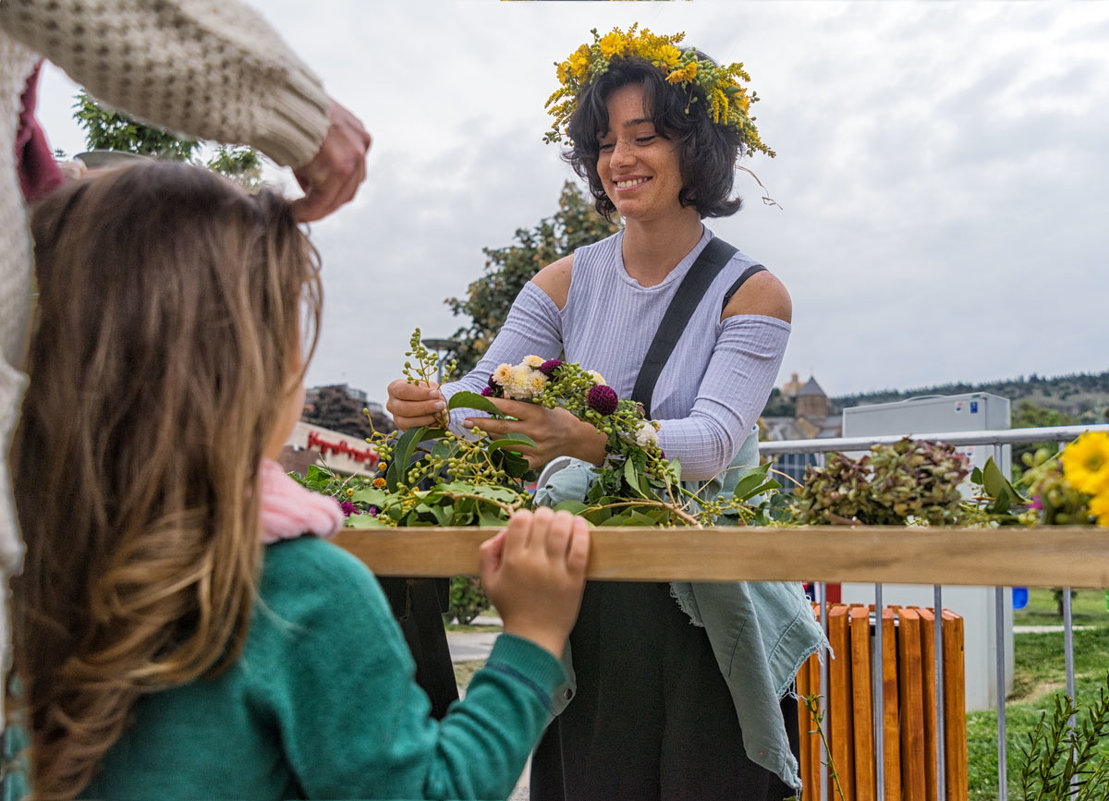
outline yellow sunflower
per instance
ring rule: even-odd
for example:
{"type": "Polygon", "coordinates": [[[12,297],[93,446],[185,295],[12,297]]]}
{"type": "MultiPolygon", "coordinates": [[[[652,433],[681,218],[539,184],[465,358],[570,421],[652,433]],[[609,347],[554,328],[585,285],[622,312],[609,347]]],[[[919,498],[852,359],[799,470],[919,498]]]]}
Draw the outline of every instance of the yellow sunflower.
{"type": "Polygon", "coordinates": [[[1088,505],[1090,514],[1095,518],[1098,526],[1105,527],[1109,527],[1109,492],[1103,492],[1103,493],[1091,499],[1088,505]]]}
{"type": "Polygon", "coordinates": [[[1080,491],[1094,495],[1109,491],[1109,431],[1085,432],[1066,447],[1061,457],[1064,475],[1067,482],[1080,491]]]}

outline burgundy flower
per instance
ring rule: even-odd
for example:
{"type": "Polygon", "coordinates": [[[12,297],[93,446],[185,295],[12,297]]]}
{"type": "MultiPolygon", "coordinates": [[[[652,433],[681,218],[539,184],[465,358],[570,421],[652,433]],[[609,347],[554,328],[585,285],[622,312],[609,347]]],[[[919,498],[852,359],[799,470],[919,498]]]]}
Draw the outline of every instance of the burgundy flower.
{"type": "Polygon", "coordinates": [[[481,395],[487,397],[495,397],[499,398],[503,397],[503,387],[498,383],[496,381],[493,375],[491,374],[487,382],[487,387],[482,390],[481,395]]]}
{"type": "Polygon", "coordinates": [[[539,366],[538,370],[549,377],[551,377],[556,370],[564,364],[561,360],[557,359],[546,360],[542,365],[539,366]]]}
{"type": "Polygon", "coordinates": [[[593,409],[603,415],[608,415],[616,411],[618,402],[618,397],[616,393],[610,386],[604,385],[600,385],[592,387],[587,396],[587,403],[593,409]]]}
{"type": "Polygon", "coordinates": [[[349,501],[342,501],[339,505],[345,517],[349,517],[353,514],[358,514],[355,504],[349,501]]]}

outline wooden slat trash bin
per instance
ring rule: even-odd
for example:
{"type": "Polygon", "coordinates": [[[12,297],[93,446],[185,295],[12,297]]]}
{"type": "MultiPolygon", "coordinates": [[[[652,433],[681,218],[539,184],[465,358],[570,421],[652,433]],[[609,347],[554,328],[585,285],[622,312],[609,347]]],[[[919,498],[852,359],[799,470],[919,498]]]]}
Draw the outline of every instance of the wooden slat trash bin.
{"type": "MultiPolygon", "coordinates": [[[[882,609],[883,652],[881,656],[882,675],[884,766],[885,801],[935,801],[937,794],[934,611],[929,608],[888,606],[882,609]]],[[[828,606],[828,634],[836,658],[829,660],[822,726],[844,801],[874,801],[877,797],[873,715],[874,709],[872,673],[879,661],[873,655],[873,606],[836,604],[828,606]]],[[[962,617],[943,609],[941,629],[943,648],[943,730],[946,801],[968,801],[965,691],[962,617]]],[[[802,798],[806,801],[840,801],[835,782],[829,777],[827,800],[820,796],[820,737],[810,711],[800,703],[802,798]]],[[[820,667],[815,656],[798,673],[797,690],[800,697],[820,692],[820,667]]]]}

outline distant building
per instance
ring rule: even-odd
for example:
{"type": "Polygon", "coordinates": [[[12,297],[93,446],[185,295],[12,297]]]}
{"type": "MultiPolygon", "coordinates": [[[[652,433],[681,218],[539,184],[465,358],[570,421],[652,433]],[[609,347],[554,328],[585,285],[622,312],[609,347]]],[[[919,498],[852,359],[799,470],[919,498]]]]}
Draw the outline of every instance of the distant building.
{"type": "Polygon", "coordinates": [[[393,422],[380,402],[368,400],[365,391],[343,384],[336,384],[310,388],[306,392],[304,409],[301,417],[303,421],[352,436],[369,437],[373,431],[387,433],[393,429],[393,422]]]}
{"type": "Polygon", "coordinates": [[[287,471],[303,474],[310,465],[325,465],[338,473],[370,475],[375,474],[378,458],[376,450],[365,441],[375,431],[388,434],[393,428],[393,423],[381,403],[369,400],[365,391],[344,384],[311,387],[305,391],[305,403],[301,417],[279,460],[287,471]]]}
{"type": "Polygon", "coordinates": [[[323,465],[338,473],[347,474],[373,475],[377,472],[378,452],[362,437],[352,436],[300,421],[290,435],[278,460],[287,471],[304,474],[310,465],[323,465]]]}
{"type": "MultiPolygon", "coordinates": [[[[794,417],[774,416],[760,418],[764,428],[761,434],[762,441],[775,441],[835,438],[842,435],[842,415],[829,415],[829,398],[812,375],[803,385],[798,380],[798,374],[793,372],[791,380],[782,387],[781,392],[793,398],[797,407],[794,417]]],[[[818,465],[816,454],[804,454],[781,454],[776,459],[776,468],[799,482],[803,480],[805,468],[810,465],[818,465]]],[[[787,481],[783,489],[790,492],[791,483],[787,481]]]]}
{"type": "Polygon", "coordinates": [[[781,393],[785,398],[793,399],[797,396],[803,386],[798,378],[798,373],[794,372],[791,375],[791,379],[784,384],[781,389],[781,393]]]}

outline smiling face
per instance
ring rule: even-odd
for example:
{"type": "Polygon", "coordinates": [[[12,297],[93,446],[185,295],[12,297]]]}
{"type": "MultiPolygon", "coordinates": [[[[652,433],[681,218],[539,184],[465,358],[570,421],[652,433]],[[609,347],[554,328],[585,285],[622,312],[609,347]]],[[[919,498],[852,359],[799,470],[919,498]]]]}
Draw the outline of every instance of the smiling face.
{"type": "Polygon", "coordinates": [[[627,220],[647,221],[686,211],[679,203],[679,194],[683,184],[677,145],[659,133],[645,108],[643,87],[638,84],[628,84],[614,91],[607,102],[609,129],[598,134],[599,152],[597,162],[597,170],[605,191],[620,215],[627,220]]]}

